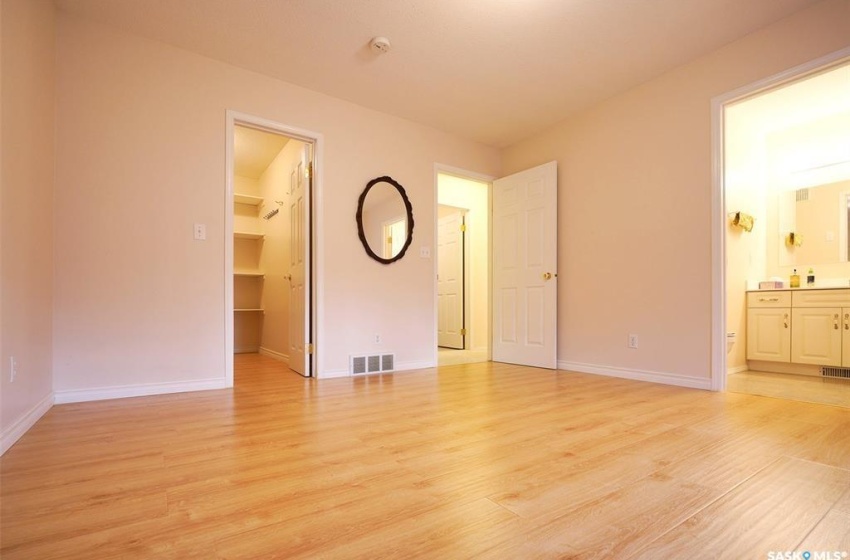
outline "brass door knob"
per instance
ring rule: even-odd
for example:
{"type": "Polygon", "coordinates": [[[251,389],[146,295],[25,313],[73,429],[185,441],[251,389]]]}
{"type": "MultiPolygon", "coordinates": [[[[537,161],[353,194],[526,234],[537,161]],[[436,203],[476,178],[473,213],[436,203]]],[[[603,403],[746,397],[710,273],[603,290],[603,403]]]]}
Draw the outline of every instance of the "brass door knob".
{"type": "Polygon", "coordinates": [[[543,274],[543,279],[548,281],[549,280],[552,278],[552,273],[548,272],[547,272],[543,274]]]}

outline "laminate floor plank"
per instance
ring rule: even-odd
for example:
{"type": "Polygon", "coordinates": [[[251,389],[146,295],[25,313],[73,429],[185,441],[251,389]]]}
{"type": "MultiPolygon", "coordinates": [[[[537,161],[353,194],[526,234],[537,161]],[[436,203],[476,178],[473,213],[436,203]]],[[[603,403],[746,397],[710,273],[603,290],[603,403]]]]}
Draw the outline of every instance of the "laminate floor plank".
{"type": "MultiPolygon", "coordinates": [[[[818,524],[850,487],[850,471],[789,457],[781,457],[736,487],[645,547],[633,558],[650,559],[683,557],[738,559],[758,555],[765,558],[770,551],[793,551],[818,524]]],[[[830,533],[830,538],[843,538],[840,534],[830,533]]]]}
{"type": "Polygon", "coordinates": [[[585,558],[766,557],[769,550],[791,550],[798,546],[846,548],[850,497],[850,409],[731,393],[724,394],[562,371],[552,371],[495,363],[474,363],[404,373],[322,380],[304,379],[276,360],[258,355],[236,355],[236,384],[233,389],[56,405],[0,459],[0,556],[5,560],[30,559],[391,558],[585,558]]]}

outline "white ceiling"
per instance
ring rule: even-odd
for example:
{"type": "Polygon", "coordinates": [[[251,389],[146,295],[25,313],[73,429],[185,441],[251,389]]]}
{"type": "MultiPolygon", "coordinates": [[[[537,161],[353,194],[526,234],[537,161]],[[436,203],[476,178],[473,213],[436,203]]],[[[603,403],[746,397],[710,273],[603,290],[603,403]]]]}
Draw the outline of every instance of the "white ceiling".
{"type": "Polygon", "coordinates": [[[600,100],[626,90],[812,4],[818,0],[54,0],[59,9],[387,113],[392,114],[501,148],[535,133],[600,100]],[[372,53],[367,43],[377,34],[390,38],[392,50],[383,56],[372,53]]]}

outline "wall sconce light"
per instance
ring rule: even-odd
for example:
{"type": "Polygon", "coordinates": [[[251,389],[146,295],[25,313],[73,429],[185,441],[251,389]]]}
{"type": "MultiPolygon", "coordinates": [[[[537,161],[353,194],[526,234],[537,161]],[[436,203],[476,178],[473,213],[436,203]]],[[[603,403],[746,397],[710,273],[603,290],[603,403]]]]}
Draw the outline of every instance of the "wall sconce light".
{"type": "Polygon", "coordinates": [[[803,242],[803,236],[798,233],[791,232],[787,234],[785,241],[788,247],[800,247],[803,242]]]}
{"type": "Polygon", "coordinates": [[[731,219],[731,225],[739,227],[747,232],[751,232],[754,226],[754,217],[748,214],[739,211],[737,212],[733,212],[728,215],[731,219]]]}

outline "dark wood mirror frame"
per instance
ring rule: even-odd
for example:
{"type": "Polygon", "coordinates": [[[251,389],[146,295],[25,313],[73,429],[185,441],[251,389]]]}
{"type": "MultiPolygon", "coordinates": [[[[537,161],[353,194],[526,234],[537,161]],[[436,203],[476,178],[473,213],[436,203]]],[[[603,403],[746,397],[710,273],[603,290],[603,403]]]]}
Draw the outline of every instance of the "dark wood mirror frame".
{"type": "Polygon", "coordinates": [[[405,254],[408,248],[412,243],[414,223],[412,211],[412,206],[404,188],[395,180],[388,176],[381,176],[369,181],[359,198],[356,218],[358,229],[358,234],[362,244],[368,255],[375,260],[383,264],[390,264],[402,258],[405,254]],[[382,182],[392,185],[399,193],[405,206],[407,227],[405,243],[397,255],[391,258],[383,258],[374,252],[367,241],[363,223],[363,210],[366,198],[370,190],[377,184],[382,182]]]}

